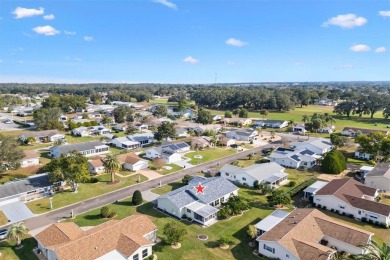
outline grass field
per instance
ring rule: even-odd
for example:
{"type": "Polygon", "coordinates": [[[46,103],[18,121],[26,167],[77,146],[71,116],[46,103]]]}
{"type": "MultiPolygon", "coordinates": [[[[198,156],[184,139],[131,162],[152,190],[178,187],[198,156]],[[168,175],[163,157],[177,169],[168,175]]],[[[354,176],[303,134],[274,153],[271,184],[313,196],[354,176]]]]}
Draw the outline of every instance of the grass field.
{"type": "Polygon", "coordinates": [[[20,260],[18,259],[34,260],[38,259],[32,251],[33,248],[37,247],[37,243],[35,239],[32,237],[28,237],[24,239],[23,238],[22,245],[23,243],[23,248],[17,250],[15,249],[15,245],[16,243],[11,241],[5,240],[1,242],[0,243],[0,250],[2,254],[2,256],[0,256],[0,259],[11,260],[20,260]]]}
{"type": "MultiPolygon", "coordinates": [[[[120,182],[116,184],[110,184],[110,174],[104,174],[97,177],[99,179],[99,183],[83,183],[79,184],[79,188],[77,194],[67,190],[61,193],[56,193],[53,198],[53,208],[55,209],[59,208],[75,203],[95,197],[106,193],[112,191],[129,186],[133,185],[138,183],[138,174],[128,177],[124,178],[116,177],[120,182]]],[[[43,198],[38,200],[33,201],[26,204],[30,209],[33,213],[38,214],[50,211],[50,205],[49,198],[43,198]]],[[[147,181],[147,178],[141,174],[141,182],[147,181]]]]}
{"type": "Polygon", "coordinates": [[[233,149],[229,149],[216,147],[214,148],[209,148],[202,150],[192,152],[185,154],[185,157],[192,159],[188,163],[195,165],[200,164],[198,163],[203,163],[227,156],[235,153],[237,152],[233,149]],[[197,155],[203,156],[202,157],[201,159],[195,158],[193,157],[197,155]]]}
{"type": "Polygon", "coordinates": [[[180,182],[176,182],[170,183],[159,188],[152,189],[152,192],[156,193],[161,195],[184,186],[185,184],[183,182],[179,181],[180,182]]]}

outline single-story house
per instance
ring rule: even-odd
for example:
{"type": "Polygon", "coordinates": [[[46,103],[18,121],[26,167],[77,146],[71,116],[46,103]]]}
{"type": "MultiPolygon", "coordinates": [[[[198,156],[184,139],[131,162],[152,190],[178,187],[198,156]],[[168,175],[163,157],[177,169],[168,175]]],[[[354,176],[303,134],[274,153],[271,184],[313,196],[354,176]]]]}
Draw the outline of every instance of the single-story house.
{"type": "Polygon", "coordinates": [[[148,161],[140,158],[137,154],[133,153],[125,153],[127,154],[122,154],[118,155],[118,161],[122,164],[122,168],[126,170],[135,171],[136,171],[148,168],[148,161]]]}
{"type": "Polygon", "coordinates": [[[71,134],[75,136],[81,136],[79,137],[90,136],[91,134],[91,133],[89,129],[89,127],[77,127],[79,128],[75,128],[71,130],[71,134]]]}
{"type": "Polygon", "coordinates": [[[131,140],[127,137],[129,136],[124,136],[126,137],[121,137],[112,139],[110,142],[111,144],[116,146],[117,148],[128,149],[136,149],[141,147],[141,146],[140,142],[135,141],[131,140]]]}
{"type": "Polygon", "coordinates": [[[111,220],[87,230],[81,228],[72,222],[62,222],[52,224],[34,237],[38,243],[38,248],[48,260],[63,260],[80,259],[91,260],[95,259],[106,260],[110,259],[123,260],[138,260],[145,259],[152,255],[152,246],[156,243],[157,235],[157,227],[146,215],[136,214],[121,220],[111,220]]]}
{"type": "Polygon", "coordinates": [[[271,153],[268,157],[269,160],[285,167],[292,168],[310,168],[317,164],[321,156],[317,155],[313,152],[307,149],[292,149],[279,147],[271,153]]]}
{"type": "Polygon", "coordinates": [[[180,127],[175,129],[176,133],[177,136],[180,137],[186,137],[188,136],[188,132],[186,128],[184,127],[180,127]]]}
{"type": "Polygon", "coordinates": [[[223,146],[229,147],[237,142],[235,141],[237,140],[229,138],[223,135],[220,135],[219,138],[219,143],[222,147],[223,146]]]}
{"type": "Polygon", "coordinates": [[[144,124],[136,124],[135,127],[136,128],[140,131],[148,130],[148,125],[144,124]]]}
{"type": "Polygon", "coordinates": [[[116,124],[113,126],[114,131],[115,130],[120,131],[126,131],[127,127],[128,129],[128,124],[124,123],[118,124],[120,123],[116,124]]]}
{"type": "Polygon", "coordinates": [[[156,140],[153,133],[140,133],[138,134],[134,134],[126,137],[129,139],[133,141],[138,142],[140,143],[141,147],[152,144],[156,142],[156,140]]]}
{"type": "Polygon", "coordinates": [[[230,131],[225,133],[225,135],[227,138],[234,139],[238,141],[246,141],[248,142],[254,139],[258,136],[258,131],[254,129],[248,128],[250,129],[243,129],[230,131]]]}
{"type": "Polygon", "coordinates": [[[207,139],[209,138],[201,137],[193,137],[191,140],[191,147],[194,149],[202,149],[207,148],[213,146],[213,144],[208,140],[207,139]]]}
{"type": "Polygon", "coordinates": [[[303,190],[304,196],[303,194],[303,199],[306,200],[312,200],[314,194],[328,183],[327,181],[320,181],[318,180],[308,187],[303,190]]]}
{"type": "Polygon", "coordinates": [[[297,142],[292,143],[291,146],[292,146],[297,149],[306,149],[311,151],[318,155],[322,155],[326,153],[331,151],[333,149],[333,145],[331,143],[329,139],[321,138],[311,138],[310,140],[297,142]]]}
{"type": "Polygon", "coordinates": [[[364,152],[360,150],[356,150],[358,151],[355,151],[354,157],[358,159],[365,160],[370,160],[374,158],[374,156],[372,154],[364,152]]]}
{"type": "Polygon", "coordinates": [[[334,132],[335,131],[335,127],[334,125],[330,125],[330,126],[323,127],[317,130],[318,133],[326,133],[330,134],[334,132]]]}
{"type": "Polygon", "coordinates": [[[228,164],[224,165],[220,170],[221,176],[230,180],[230,181],[237,182],[244,185],[253,187],[255,181],[268,184],[273,187],[277,187],[286,183],[287,181],[288,174],[284,172],[285,168],[274,162],[269,162],[271,163],[256,164],[243,168],[235,166],[228,164]]]}
{"type": "Polygon", "coordinates": [[[40,161],[39,162],[40,155],[37,151],[33,150],[25,150],[23,151],[25,155],[21,160],[20,163],[20,167],[23,168],[36,165],[39,165],[40,161]]]}
{"type": "Polygon", "coordinates": [[[247,126],[252,124],[252,119],[248,118],[224,118],[223,121],[224,124],[230,124],[234,125],[232,124],[238,125],[247,126]]]}
{"type": "Polygon", "coordinates": [[[105,167],[103,164],[103,159],[105,158],[98,156],[97,156],[88,161],[88,166],[89,172],[93,175],[95,175],[101,173],[105,171],[105,167]]]}
{"type": "Polygon", "coordinates": [[[68,154],[72,151],[77,151],[84,155],[85,156],[91,156],[108,153],[109,151],[109,146],[106,145],[99,141],[91,141],[89,142],[85,142],[66,145],[58,146],[54,146],[50,148],[50,155],[53,157],[58,157],[62,154],[68,154]]]}
{"type": "MultiPolygon", "coordinates": [[[[4,205],[15,202],[19,201],[23,201],[25,202],[54,194],[54,185],[49,179],[49,175],[45,174],[39,174],[28,177],[28,178],[7,182],[0,186],[0,205],[4,205]]],[[[61,185],[59,183],[55,185],[61,185]]]]}
{"type": "Polygon", "coordinates": [[[276,128],[283,128],[288,126],[289,122],[284,120],[270,120],[264,119],[266,120],[258,120],[253,124],[255,127],[259,127],[276,128]]]}
{"type": "Polygon", "coordinates": [[[256,224],[260,236],[256,239],[258,243],[258,252],[262,255],[270,259],[295,260],[328,260],[339,251],[343,251],[352,255],[365,254],[367,250],[362,247],[370,244],[373,233],[340,222],[328,216],[316,209],[304,208],[298,208],[291,212],[282,213],[279,209],[256,224]]]}
{"type": "Polygon", "coordinates": [[[92,135],[99,135],[108,134],[112,131],[111,130],[106,128],[103,126],[91,126],[89,129],[92,135]]]}
{"type": "Polygon", "coordinates": [[[292,128],[292,132],[303,134],[307,132],[307,131],[303,125],[297,125],[292,128]]]}
{"type": "MultiPolygon", "coordinates": [[[[367,174],[375,168],[372,166],[363,166],[361,167],[360,167],[359,171],[360,175],[362,178],[366,178],[367,174]]],[[[365,184],[368,186],[370,185],[365,184]]]]}
{"type": "Polygon", "coordinates": [[[387,226],[390,226],[390,205],[379,203],[374,199],[378,196],[377,189],[369,187],[353,179],[347,179],[335,179],[331,181],[315,193],[313,197],[313,203],[318,207],[336,212],[336,213],[353,217],[358,220],[366,220],[375,223],[380,223],[387,226]]]}
{"type": "Polygon", "coordinates": [[[159,146],[160,147],[155,147],[151,148],[146,151],[146,157],[150,159],[161,158],[162,158],[167,162],[165,163],[169,164],[182,160],[181,153],[177,152],[165,147],[159,146]]]}
{"type": "Polygon", "coordinates": [[[365,178],[365,185],[369,186],[369,187],[377,189],[382,191],[386,191],[386,192],[390,191],[390,163],[379,163],[370,171],[368,173],[365,178]]]}
{"type": "Polygon", "coordinates": [[[188,185],[164,194],[157,198],[157,209],[165,213],[180,219],[185,216],[202,225],[208,226],[212,224],[216,221],[217,217],[216,215],[222,203],[226,202],[230,196],[237,196],[239,187],[237,187],[225,178],[218,177],[208,178],[200,177],[196,176],[191,179],[188,185]],[[198,192],[196,186],[201,186],[204,188],[203,192],[198,192]]]}
{"type": "Polygon", "coordinates": [[[53,142],[59,139],[65,139],[65,136],[62,134],[57,130],[46,130],[42,131],[30,131],[23,133],[19,136],[19,138],[22,142],[26,141],[29,137],[31,137],[35,138],[36,142],[42,142],[44,143],[49,142],[53,142]]]}
{"type": "Polygon", "coordinates": [[[365,135],[376,132],[381,132],[387,135],[388,133],[388,131],[379,130],[375,129],[368,129],[360,128],[350,127],[346,127],[341,131],[341,135],[345,136],[354,137],[358,134],[361,134],[365,135]]]}

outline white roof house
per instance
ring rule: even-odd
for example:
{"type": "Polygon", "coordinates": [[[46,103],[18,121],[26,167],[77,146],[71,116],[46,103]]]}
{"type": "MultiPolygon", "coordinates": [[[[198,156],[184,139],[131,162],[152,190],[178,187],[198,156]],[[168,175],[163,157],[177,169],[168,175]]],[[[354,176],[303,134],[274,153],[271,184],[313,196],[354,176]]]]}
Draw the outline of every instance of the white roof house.
{"type": "Polygon", "coordinates": [[[101,142],[99,141],[91,141],[89,142],[85,142],[66,145],[56,146],[51,147],[50,150],[50,155],[53,157],[58,157],[62,154],[68,155],[71,151],[77,151],[84,155],[85,156],[90,156],[107,153],[109,152],[109,147],[101,142]]]}
{"type": "Polygon", "coordinates": [[[228,164],[224,165],[220,170],[221,176],[230,180],[236,182],[240,183],[244,185],[253,186],[255,181],[262,183],[262,182],[275,186],[283,185],[287,180],[288,174],[284,173],[285,168],[274,162],[269,162],[271,163],[255,164],[248,167],[244,168],[239,167],[228,164]]]}
{"type": "Polygon", "coordinates": [[[310,168],[317,164],[317,160],[321,158],[321,156],[317,155],[313,152],[307,149],[291,149],[279,147],[268,156],[268,158],[271,162],[275,162],[283,166],[293,168],[301,168],[299,167],[310,168]]]}
{"type": "Polygon", "coordinates": [[[327,184],[329,182],[323,181],[317,181],[305,189],[303,190],[304,194],[303,199],[307,199],[307,200],[319,190],[327,184]]]}
{"type": "Polygon", "coordinates": [[[118,148],[127,149],[136,149],[140,147],[142,147],[141,146],[140,142],[130,140],[127,136],[125,137],[121,137],[112,139],[110,143],[114,145],[118,148]]]}
{"type": "Polygon", "coordinates": [[[295,142],[291,144],[294,147],[298,149],[307,149],[317,154],[321,155],[330,151],[333,149],[333,145],[331,143],[329,139],[321,138],[314,138],[307,141],[299,142],[295,142]]]}
{"type": "Polygon", "coordinates": [[[255,225],[258,231],[258,235],[260,235],[270,230],[284,219],[289,213],[289,212],[282,210],[278,209],[276,210],[265,218],[263,219],[255,225]]]}

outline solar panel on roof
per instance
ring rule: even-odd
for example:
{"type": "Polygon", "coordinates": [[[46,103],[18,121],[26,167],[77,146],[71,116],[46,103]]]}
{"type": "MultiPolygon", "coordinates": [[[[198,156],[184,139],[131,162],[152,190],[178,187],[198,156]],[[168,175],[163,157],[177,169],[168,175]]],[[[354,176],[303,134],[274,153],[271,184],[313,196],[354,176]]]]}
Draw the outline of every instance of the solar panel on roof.
{"type": "Polygon", "coordinates": [[[184,148],[188,146],[186,143],[180,143],[176,145],[180,148],[184,148]]]}
{"type": "Polygon", "coordinates": [[[169,148],[173,150],[178,150],[179,148],[175,145],[169,145],[169,148]]]}
{"type": "Polygon", "coordinates": [[[291,158],[299,162],[300,161],[301,161],[299,157],[297,155],[293,155],[292,157],[291,155],[291,158]]]}

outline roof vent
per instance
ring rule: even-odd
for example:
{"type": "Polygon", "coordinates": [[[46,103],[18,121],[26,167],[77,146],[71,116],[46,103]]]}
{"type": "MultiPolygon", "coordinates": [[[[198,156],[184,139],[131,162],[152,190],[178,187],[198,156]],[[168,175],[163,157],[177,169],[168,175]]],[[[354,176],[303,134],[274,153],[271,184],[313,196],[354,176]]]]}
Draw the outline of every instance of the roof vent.
{"type": "Polygon", "coordinates": [[[293,221],[293,224],[297,224],[298,222],[297,221],[293,221]]]}
{"type": "Polygon", "coordinates": [[[95,250],[99,249],[97,248],[99,247],[95,247],[95,250]]]}

